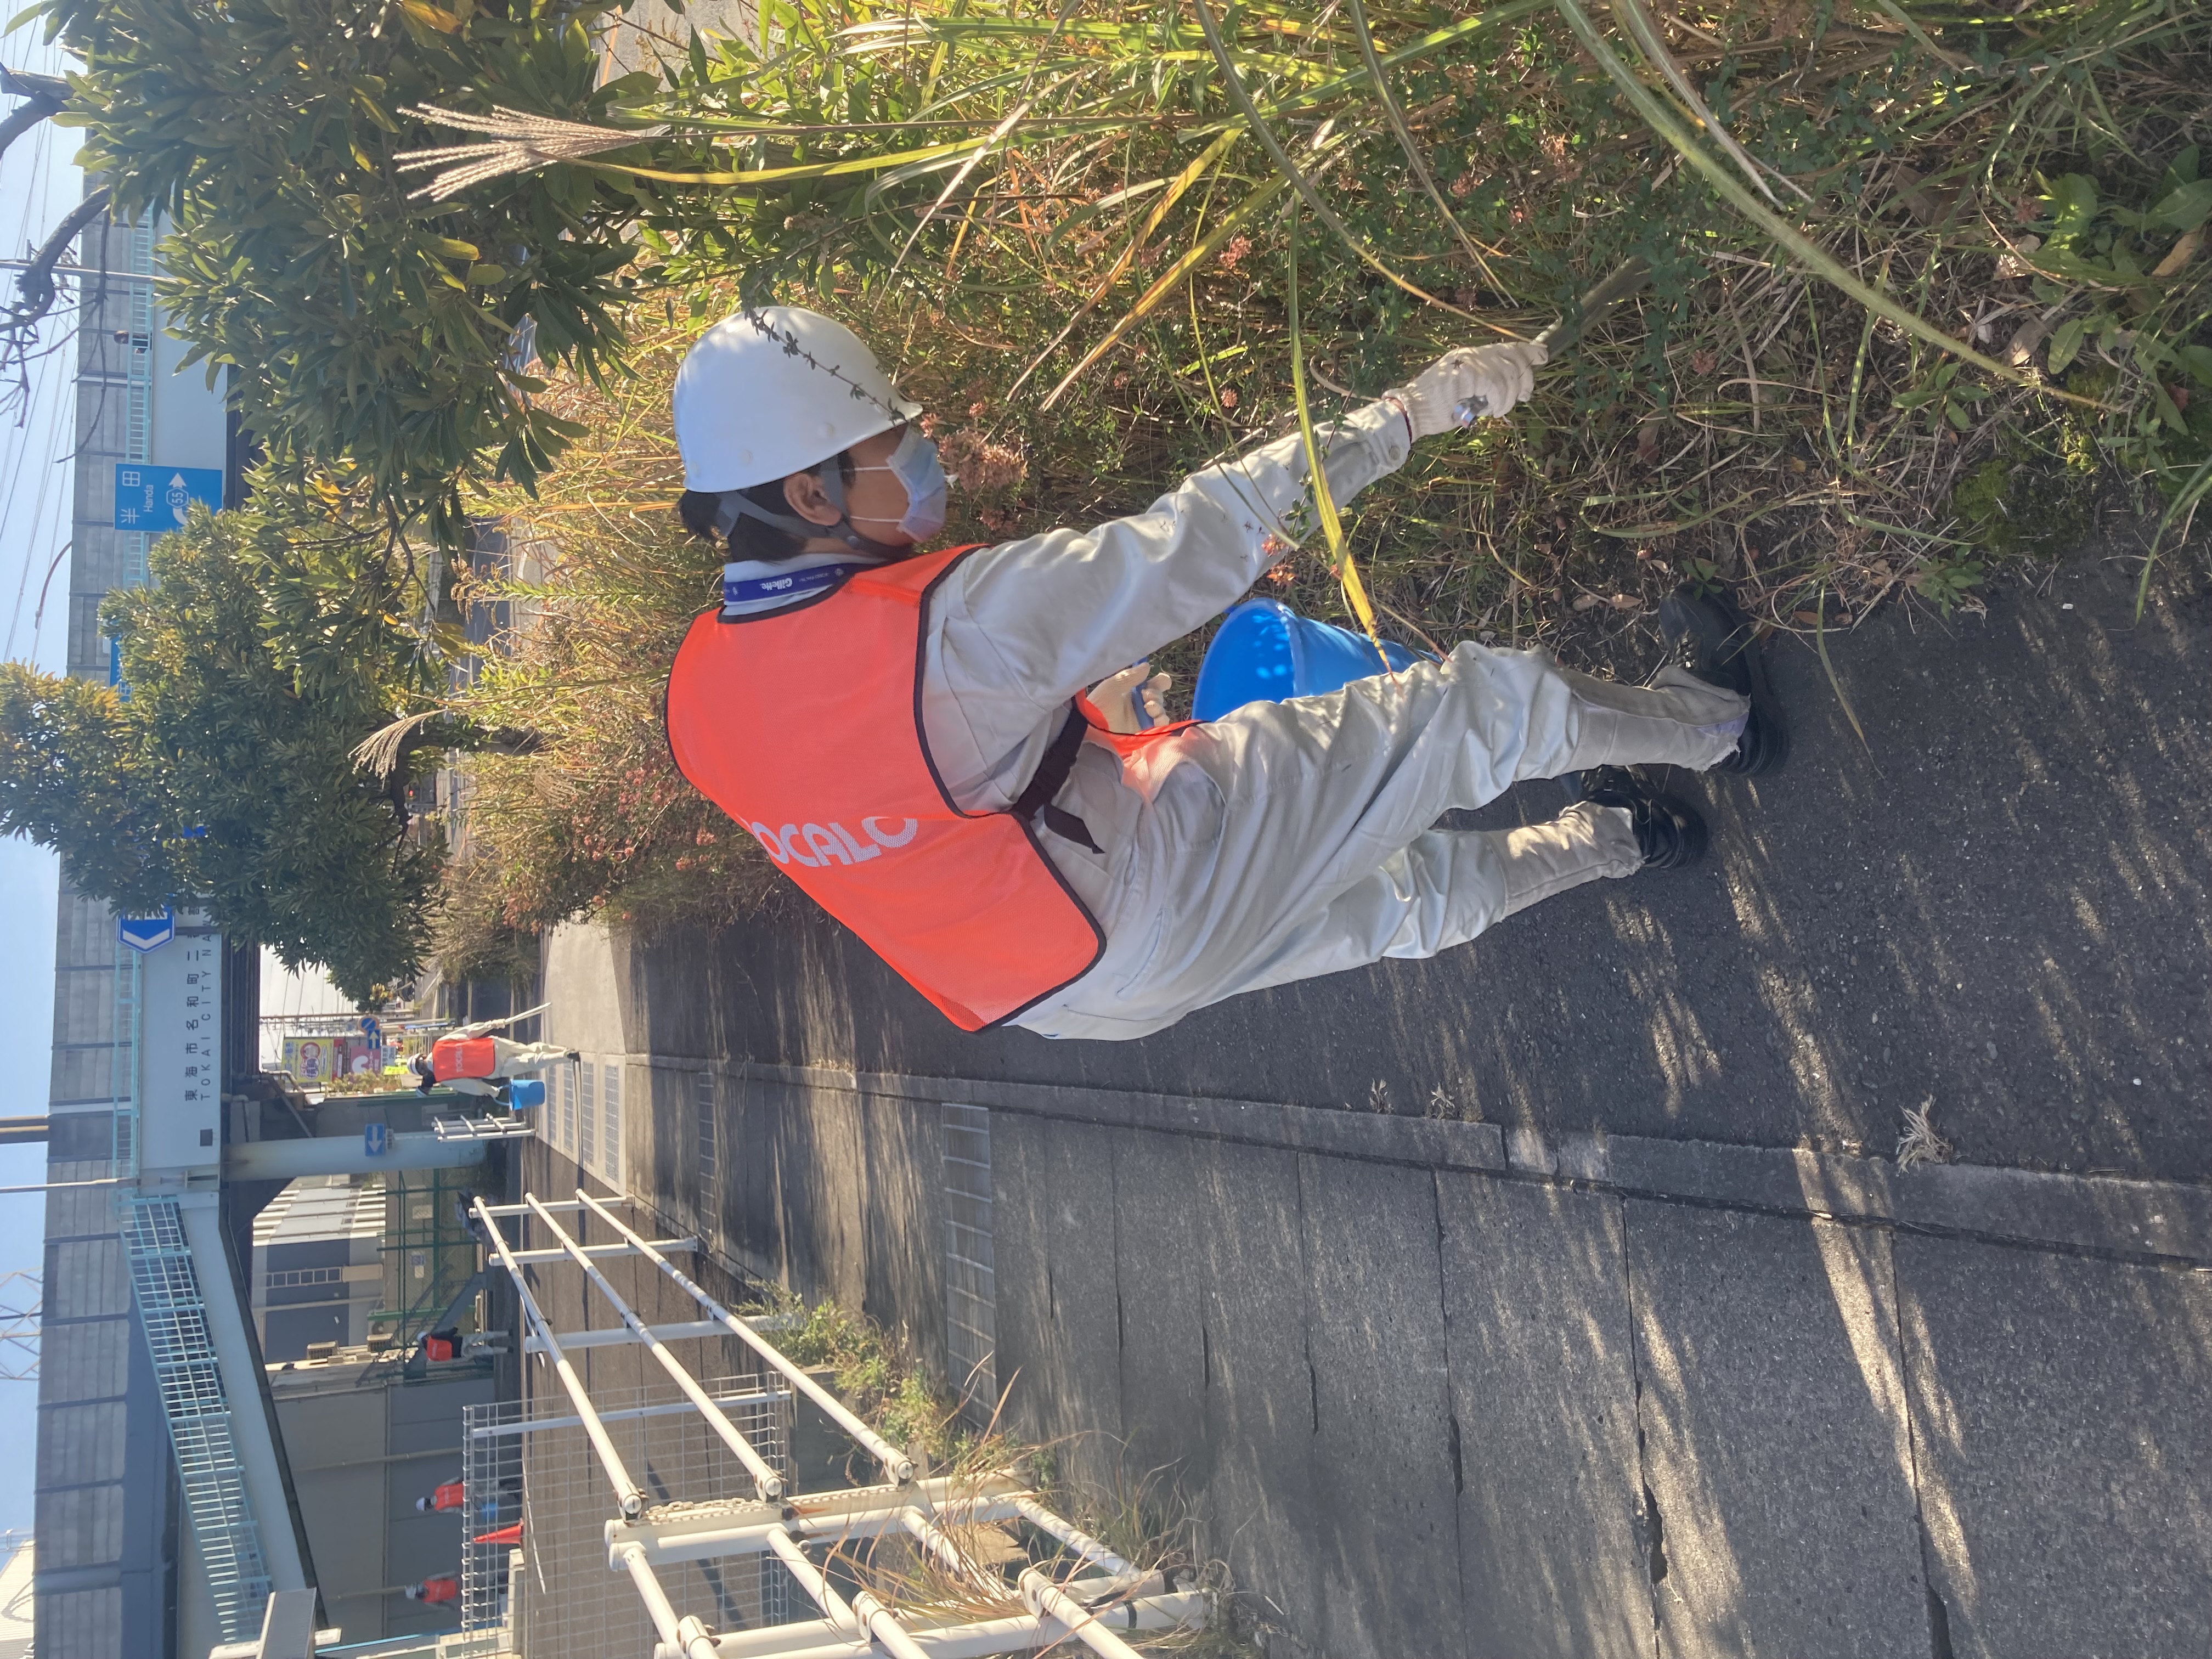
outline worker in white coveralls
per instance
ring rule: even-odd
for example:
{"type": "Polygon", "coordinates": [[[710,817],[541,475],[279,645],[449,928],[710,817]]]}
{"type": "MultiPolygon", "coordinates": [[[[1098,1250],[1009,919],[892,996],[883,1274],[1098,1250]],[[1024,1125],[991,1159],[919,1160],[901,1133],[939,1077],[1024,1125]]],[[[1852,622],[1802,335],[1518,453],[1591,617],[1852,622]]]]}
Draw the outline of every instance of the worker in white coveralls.
{"type": "MultiPolygon", "coordinates": [[[[1677,595],[1664,615],[1679,656],[1641,690],[1566,671],[1544,653],[1461,644],[1446,657],[1319,696],[1247,705],[1218,720],[1136,729],[1132,696],[1159,708],[1146,656],[1224,611],[1288,549],[1286,524],[1310,517],[1304,443],[1294,434],[1191,477],[1144,512],[1088,532],[1063,529],[994,546],[920,552],[945,521],[946,480],[907,402],[850,330],[811,311],[767,306],[719,322],[690,351],[673,392],[688,527],[729,543],[721,604],[693,623],[672,669],[666,708],[671,750],[685,775],[756,837],[784,871],[963,1029],[1012,1024],[1054,1037],[1137,1038],[1235,994],[1390,958],[1431,957],[1548,896],[1592,880],[1687,863],[1704,850],[1702,820],[1631,766],[1765,770],[1787,744],[1747,625],[1725,602],[1677,595]],[[1548,823],[1492,833],[1435,829],[1447,810],[1481,806],[1522,778],[1577,778],[1579,798],[1548,823]]],[[[1455,351],[1323,433],[1330,489],[1340,502],[1404,461],[1415,441],[1509,410],[1528,395],[1542,348],[1510,343],[1455,351]]]]}
{"type": "Polygon", "coordinates": [[[410,1064],[418,1078],[416,1087],[425,1093],[437,1087],[489,1097],[497,1096],[511,1078],[580,1058],[577,1052],[546,1043],[520,1043],[490,1033],[508,1021],[493,1020],[463,1026],[436,1039],[428,1054],[416,1056],[410,1064]]]}

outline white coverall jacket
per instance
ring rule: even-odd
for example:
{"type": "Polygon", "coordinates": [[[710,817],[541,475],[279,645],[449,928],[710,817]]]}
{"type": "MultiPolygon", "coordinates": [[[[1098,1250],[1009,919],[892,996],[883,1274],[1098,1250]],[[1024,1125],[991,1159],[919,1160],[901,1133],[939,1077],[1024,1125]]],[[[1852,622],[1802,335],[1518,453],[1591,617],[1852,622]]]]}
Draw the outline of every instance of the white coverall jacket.
{"type": "MultiPolygon", "coordinates": [[[[1133,1039],[1233,994],[1394,957],[1427,957],[1544,896],[1592,878],[1632,874],[1642,863],[1626,811],[1579,804],[1552,823],[1498,833],[1434,830],[1445,811],[1482,805],[1516,781],[1603,764],[1671,763],[1702,769],[1733,751],[1747,709],[1744,700],[1670,667],[1643,690],[1562,670],[1540,651],[1498,651],[1466,642],[1445,659],[1320,696],[1253,704],[1149,746],[1126,764],[1109,745],[1086,741],[1056,804],[1084,819],[1101,852],[1041,830],[1047,853],[1105,932],[1107,948],[1090,972],[1014,1021],[1046,1036],[1133,1039]]],[[[1085,532],[1062,529],[978,550],[962,561],[931,596],[921,693],[923,731],[939,773],[963,811],[1006,810],[1036,770],[1076,694],[1213,618],[1236,602],[1289,544],[1283,524],[1306,496],[1304,445],[1295,434],[1191,477],[1146,512],[1085,532]]],[[[1403,462],[1411,444],[1396,405],[1378,401],[1323,432],[1330,487],[1340,503],[1403,462]]],[[[729,566],[728,575],[751,579],[854,559],[845,552],[729,566]]],[[[789,600],[743,606],[751,615],[789,600]]]]}

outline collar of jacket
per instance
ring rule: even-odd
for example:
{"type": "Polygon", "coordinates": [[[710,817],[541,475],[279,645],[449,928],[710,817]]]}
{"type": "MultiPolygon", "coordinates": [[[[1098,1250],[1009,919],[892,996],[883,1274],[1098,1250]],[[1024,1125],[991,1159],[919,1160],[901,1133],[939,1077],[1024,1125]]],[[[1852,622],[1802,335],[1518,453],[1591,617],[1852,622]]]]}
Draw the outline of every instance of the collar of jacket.
{"type": "Polygon", "coordinates": [[[823,589],[850,572],[884,562],[865,558],[847,549],[837,551],[804,554],[786,560],[732,562],[723,566],[723,617],[730,618],[757,615],[786,607],[818,596],[823,589]]]}

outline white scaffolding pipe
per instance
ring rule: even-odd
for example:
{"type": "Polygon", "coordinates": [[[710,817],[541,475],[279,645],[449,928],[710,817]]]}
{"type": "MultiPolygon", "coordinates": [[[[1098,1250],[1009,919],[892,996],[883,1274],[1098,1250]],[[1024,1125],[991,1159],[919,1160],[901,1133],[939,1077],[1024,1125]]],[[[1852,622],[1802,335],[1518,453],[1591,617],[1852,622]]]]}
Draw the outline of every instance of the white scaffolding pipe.
{"type": "Polygon", "coordinates": [[[902,1527],[902,1514],[919,1504],[928,1504],[960,1526],[984,1525],[1018,1518],[1012,1500],[1021,1490],[1012,1476],[999,1474],[979,1477],[939,1477],[902,1488],[884,1486],[790,1496],[779,1504],[740,1499],[659,1518],[609,1523],[606,1532],[611,1568],[620,1550],[639,1547],[656,1566],[771,1551],[770,1534],[781,1533],[805,1540],[837,1541],[873,1536],[902,1527]]]}
{"type": "Polygon", "coordinates": [[[696,1616],[678,1617],[641,1551],[634,1547],[623,1552],[623,1562],[635,1585],[660,1638],[659,1651],[673,1650],[684,1656],[684,1659],[720,1659],[714,1644],[696,1616]]]}
{"type": "MultiPolygon", "coordinates": [[[[1020,1574],[1019,1583],[1024,1602],[1040,1615],[1048,1614],[1069,1627],[1071,1634],[1104,1659],[1140,1659],[1133,1650],[1106,1629],[1089,1609],[1069,1595],[1041,1571],[1032,1566],[1020,1574]]],[[[910,1507],[899,1516],[903,1528],[953,1571],[975,1583],[981,1580],[957,1547],[945,1536],[930,1518],[910,1507]]]]}
{"type": "MultiPolygon", "coordinates": [[[[507,1423],[497,1423],[470,1430],[466,1437],[477,1440],[516,1437],[582,1425],[582,1419],[576,1417],[526,1419],[507,1423]]],[[[681,1414],[692,1409],[688,1401],[600,1413],[602,1423],[681,1414]]],[[[780,1389],[718,1396],[715,1403],[725,1407],[775,1404],[792,1399],[791,1395],[780,1389]]]]}
{"type": "Polygon", "coordinates": [[[1008,1500],[1022,1518],[1058,1540],[1119,1581],[1133,1582],[1141,1576],[1138,1570],[1097,1540],[1083,1533],[1025,1494],[1016,1494],[1008,1500]]]}
{"type": "Polygon", "coordinates": [[[1003,1592],[1003,1581],[985,1571],[938,1528],[931,1519],[917,1509],[909,1506],[898,1516],[899,1524],[957,1577],[986,1594],[994,1595],[1003,1592]]]}
{"type": "Polygon", "coordinates": [[[1018,1583],[1024,1602],[1040,1615],[1048,1614],[1069,1628],[1072,1636],[1103,1659],[1141,1659],[1133,1649],[1106,1628],[1097,1615],[1070,1596],[1037,1568],[1030,1567],[1019,1575],[1018,1583]]]}
{"type": "Polygon", "coordinates": [[[802,1393],[843,1431],[879,1462],[896,1485],[905,1485],[913,1479],[913,1462],[877,1433],[739,1318],[731,1313],[632,1230],[611,1214],[599,1201],[579,1189],[576,1196],[712,1315],[802,1393]]]}
{"type": "Polygon", "coordinates": [[[770,1542],[785,1565],[832,1619],[857,1620],[868,1636],[895,1659],[930,1659],[927,1651],[906,1631],[895,1614],[866,1589],[859,1590],[848,1606],[787,1534],[777,1533],[770,1542]]]}
{"type": "MultiPolygon", "coordinates": [[[[931,1659],[976,1659],[1054,1647],[1066,1641],[1066,1630],[1054,1620],[1027,1614],[967,1622],[909,1623],[910,1634],[931,1659]]],[[[712,1639],[716,1659],[867,1659],[869,1650],[827,1620],[815,1620],[716,1634],[712,1639]]],[[[1194,1627],[1205,1618],[1207,1603],[1202,1592],[1182,1592],[1146,1598],[1118,1606],[1112,1613],[1134,1632],[1194,1627]]],[[[653,1659],[675,1659],[680,1650],[657,1649],[653,1659]]]]}
{"type": "MultiPolygon", "coordinates": [[[[556,1333],[553,1338],[565,1350],[577,1350],[604,1346],[632,1345],[641,1339],[628,1328],[556,1333]]],[[[708,1338],[720,1338],[726,1334],[726,1328],[719,1321],[702,1321],[658,1325],[647,1328],[654,1337],[664,1342],[708,1338]]],[[[537,1338],[526,1338],[526,1352],[537,1352],[537,1338]]],[[[568,1259],[565,1252],[560,1252],[560,1259],[568,1259]]]]}
{"type": "MultiPolygon", "coordinates": [[[[567,1252],[558,1249],[519,1250],[514,1253],[514,1260],[525,1264],[556,1261],[568,1259],[567,1252]]],[[[586,1245],[582,1247],[586,1254],[596,1259],[625,1256],[635,1254],[634,1248],[625,1243],[586,1245]]],[[[652,1241],[657,1249],[678,1252],[694,1252],[699,1249],[699,1240],[687,1237],[652,1241]]]]}
{"type": "MultiPolygon", "coordinates": [[[[589,1255],[535,1198],[526,1199],[558,1243],[579,1264],[626,1327],[641,1341],[746,1469],[762,1496],[772,1498],[782,1495],[782,1480],[705,1390],[615,1290],[589,1255]]],[[[649,1251],[651,1247],[640,1238],[635,1243],[649,1251]]]]}
{"type": "MultiPolygon", "coordinates": [[[[531,1204],[491,1205],[480,1203],[479,1207],[483,1213],[495,1217],[525,1217],[532,1214],[531,1204]]],[[[574,1200],[539,1200],[544,1208],[557,1212],[581,1211],[588,1206],[584,1203],[574,1200]]],[[[617,1194],[611,1196],[607,1202],[625,1206],[633,1201],[627,1194],[617,1194]]]]}
{"type": "Polygon", "coordinates": [[[516,1262],[489,1206],[479,1197],[474,1206],[494,1250],[509,1274],[526,1318],[554,1364],[555,1370],[616,1492],[618,1506],[624,1517],[635,1518],[644,1508],[644,1492],[630,1476],[568,1358],[562,1351],[530,1290],[521,1267],[516,1262]]]}
{"type": "MultiPolygon", "coordinates": [[[[594,1212],[717,1317],[708,1330],[740,1335],[776,1374],[813,1398],[820,1390],[789,1359],[672,1267],[653,1244],[614,1218],[603,1205],[580,1191],[576,1205],[547,1206],[529,1196],[511,1212],[536,1216],[623,1322],[627,1338],[647,1344],[688,1404],[645,1406],[603,1416],[592,1406],[487,1203],[474,1207],[517,1291],[534,1346],[551,1356],[576,1414],[507,1430],[581,1425],[622,1500],[622,1516],[605,1522],[606,1565],[630,1579],[657,1636],[652,1659],[992,1659],[1080,1642],[1094,1659],[1139,1659],[1119,1632],[1201,1627],[1212,1603],[1202,1591],[1176,1592],[1049,1510],[1010,1472],[914,1480],[908,1469],[893,1485],[784,1496],[747,1437],[721,1411],[744,1397],[713,1396],[672,1356],[594,1265],[592,1253],[552,1218],[556,1207],[594,1212]],[[614,1418],[698,1412],[753,1477],[757,1497],[676,1502],[648,1518],[605,1427],[614,1418]],[[763,1553],[775,1557],[820,1613],[814,1620],[723,1633],[678,1609],[657,1574],[660,1567],[763,1553]],[[951,1579],[951,1598],[923,1595],[902,1615],[862,1581],[847,1599],[807,1552],[896,1532],[906,1533],[951,1579]],[[1025,1568],[1014,1586],[1025,1613],[1016,1614],[1004,1575],[988,1567],[964,1537],[975,1528],[1024,1520],[1079,1558],[1073,1577],[1060,1582],[1065,1562],[1025,1568]]],[[[834,1400],[827,1402],[832,1419],[872,1452],[889,1445],[834,1400]]],[[[772,1391],[754,1398],[790,1401],[793,1394],[772,1391]]]]}

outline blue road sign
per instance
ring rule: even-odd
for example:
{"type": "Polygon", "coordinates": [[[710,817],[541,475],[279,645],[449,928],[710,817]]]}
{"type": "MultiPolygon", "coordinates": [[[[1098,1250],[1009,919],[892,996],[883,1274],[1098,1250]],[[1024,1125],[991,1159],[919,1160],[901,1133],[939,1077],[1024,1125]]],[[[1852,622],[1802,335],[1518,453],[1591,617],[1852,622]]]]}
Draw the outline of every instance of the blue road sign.
{"type": "Polygon", "coordinates": [[[155,533],[174,531],[185,526],[191,504],[198,501],[216,510],[222,506],[223,474],[221,469],[174,468],[142,462],[116,464],[114,529],[155,533]]]}
{"type": "Polygon", "coordinates": [[[174,911],[166,908],[163,912],[153,916],[118,916],[118,936],[122,943],[143,952],[152,951],[168,942],[175,935],[174,911]]]}
{"type": "Polygon", "coordinates": [[[380,1021],[373,1014],[362,1017],[359,1027],[365,1036],[373,1038],[378,1036],[380,1030],[380,1021]]]}
{"type": "Polygon", "coordinates": [[[381,1157],[386,1155],[388,1151],[387,1127],[384,1123],[372,1122],[363,1126],[364,1154],[369,1157],[381,1157]]]}

